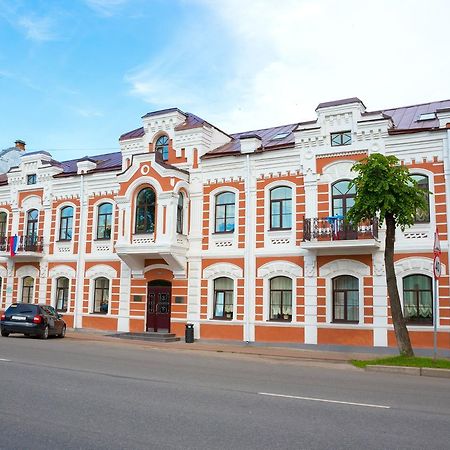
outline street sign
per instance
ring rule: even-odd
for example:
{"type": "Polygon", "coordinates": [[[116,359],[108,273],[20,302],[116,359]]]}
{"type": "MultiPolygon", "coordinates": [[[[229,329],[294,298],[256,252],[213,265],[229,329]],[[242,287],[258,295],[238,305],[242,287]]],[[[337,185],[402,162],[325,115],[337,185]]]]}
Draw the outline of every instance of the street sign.
{"type": "Polygon", "coordinates": [[[440,257],[441,256],[437,254],[436,253],[434,257],[433,268],[435,279],[436,279],[440,278],[442,269],[440,257]]]}
{"type": "Polygon", "coordinates": [[[434,235],[434,242],[433,251],[435,255],[440,255],[441,253],[441,249],[439,236],[437,226],[434,235]]]}

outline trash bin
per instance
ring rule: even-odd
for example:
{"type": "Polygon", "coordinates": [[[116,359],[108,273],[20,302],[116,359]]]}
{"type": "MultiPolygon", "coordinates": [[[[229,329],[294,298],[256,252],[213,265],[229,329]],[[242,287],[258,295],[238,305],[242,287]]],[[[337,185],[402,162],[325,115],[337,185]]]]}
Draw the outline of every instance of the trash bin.
{"type": "Polygon", "coordinates": [[[188,343],[194,343],[194,324],[191,324],[187,323],[186,325],[185,332],[185,342],[188,343]]]}

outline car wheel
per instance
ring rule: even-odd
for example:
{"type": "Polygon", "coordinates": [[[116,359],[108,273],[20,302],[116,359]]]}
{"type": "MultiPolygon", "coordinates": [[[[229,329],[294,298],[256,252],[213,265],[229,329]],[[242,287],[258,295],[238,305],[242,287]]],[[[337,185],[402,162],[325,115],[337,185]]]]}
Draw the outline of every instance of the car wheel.
{"type": "Polygon", "coordinates": [[[10,333],[5,331],[1,331],[1,336],[6,337],[8,337],[10,333]]]}
{"type": "Polygon", "coordinates": [[[40,339],[47,339],[49,335],[49,329],[48,325],[46,325],[40,337],[42,338],[40,339]]]}
{"type": "Polygon", "coordinates": [[[66,333],[66,326],[64,325],[61,331],[57,336],[57,337],[62,338],[64,338],[66,333]]]}

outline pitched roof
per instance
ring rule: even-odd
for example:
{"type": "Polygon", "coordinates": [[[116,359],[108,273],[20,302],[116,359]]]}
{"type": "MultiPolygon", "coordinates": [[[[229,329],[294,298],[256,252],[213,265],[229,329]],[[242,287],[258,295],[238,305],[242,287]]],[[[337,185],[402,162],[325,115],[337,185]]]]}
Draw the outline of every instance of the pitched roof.
{"type": "Polygon", "coordinates": [[[359,103],[365,106],[363,102],[358,98],[356,97],[351,97],[353,98],[349,98],[331,101],[325,102],[320,103],[316,108],[316,112],[318,109],[337,106],[355,103],[359,103]]]}
{"type": "Polygon", "coordinates": [[[119,141],[127,140],[137,138],[144,136],[145,132],[143,127],[141,127],[134,130],[127,132],[123,134],[119,137],[119,141]]]}
{"type": "MultiPolygon", "coordinates": [[[[92,156],[87,159],[96,162],[97,167],[91,171],[91,173],[98,172],[118,170],[122,168],[122,152],[115,152],[106,154],[92,156]]],[[[77,174],[77,163],[80,161],[86,160],[86,157],[76,159],[59,162],[59,166],[63,169],[62,173],[55,175],[55,177],[61,177],[72,176],[77,174]]]]}

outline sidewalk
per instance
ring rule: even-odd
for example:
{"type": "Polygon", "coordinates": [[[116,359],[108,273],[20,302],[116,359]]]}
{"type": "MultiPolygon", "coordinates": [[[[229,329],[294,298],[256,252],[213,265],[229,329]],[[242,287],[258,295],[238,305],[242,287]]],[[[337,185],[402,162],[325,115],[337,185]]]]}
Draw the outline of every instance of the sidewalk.
{"type": "MultiPolygon", "coordinates": [[[[353,359],[370,359],[398,354],[397,349],[385,348],[365,348],[337,346],[325,346],[298,344],[266,343],[249,343],[233,341],[198,340],[190,344],[185,343],[184,340],[168,343],[123,339],[111,336],[112,333],[89,330],[69,330],[66,337],[72,340],[104,342],[158,349],[185,351],[195,351],[238,354],[307,361],[322,361],[332,363],[345,363],[353,359]]],[[[419,351],[415,352],[419,355],[424,352],[419,351]]],[[[449,356],[443,354],[439,356],[449,356]]]]}

